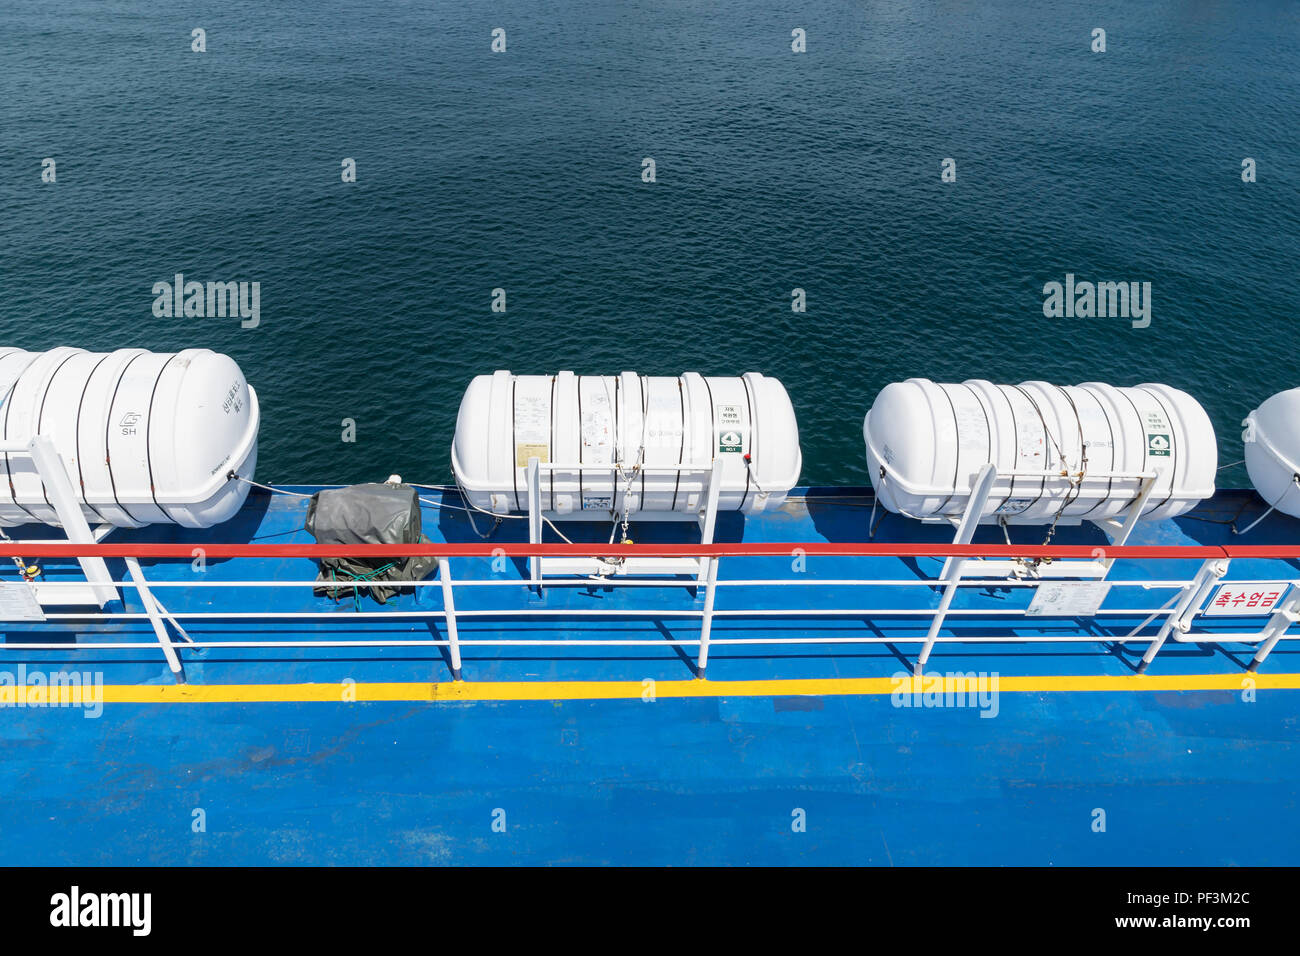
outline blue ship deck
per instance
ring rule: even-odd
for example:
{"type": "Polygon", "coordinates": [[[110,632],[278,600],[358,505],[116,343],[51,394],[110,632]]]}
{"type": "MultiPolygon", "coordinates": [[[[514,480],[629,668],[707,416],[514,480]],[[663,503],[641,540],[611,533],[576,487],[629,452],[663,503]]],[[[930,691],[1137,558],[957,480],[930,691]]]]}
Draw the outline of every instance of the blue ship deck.
{"type": "MultiPolygon", "coordinates": [[[[446,646],[377,647],[344,642],[446,640],[441,619],[401,615],[443,607],[436,584],[380,606],[369,598],[336,602],[298,586],[199,588],[189,561],[142,561],[155,594],[197,642],[227,645],[182,650],[187,684],[175,684],[135,592],[124,588],[124,610],[140,618],[91,627],[85,620],[6,624],[0,671],[103,673],[103,715],[74,707],[8,706],[0,713],[7,753],[0,776],[3,863],[118,864],[616,863],[623,864],[1294,864],[1299,861],[1297,722],[1300,647],[1283,640],[1253,678],[1243,671],[1254,649],[1246,644],[1168,643],[1145,676],[1134,671],[1148,640],[1115,644],[1175,592],[1121,584],[1191,579],[1199,560],[1119,560],[1102,618],[1024,618],[1029,589],[992,586],[960,591],[944,634],[964,641],[938,644],[926,672],[998,675],[995,707],[898,706],[899,676],[909,672],[937,601],[938,558],[787,556],[725,558],[718,580],[770,579],[791,585],[719,586],[707,682],[695,675],[696,640],[700,594],[688,587],[506,587],[463,584],[528,577],[522,559],[453,558],[464,682],[452,683],[446,646]],[[328,619],[185,618],[214,610],[329,613],[328,619]],[[852,577],[897,583],[870,589],[835,583],[852,577]],[[827,636],[873,643],[807,643],[827,636]]],[[[718,542],[867,542],[872,502],[864,489],[802,489],[777,513],[719,518],[718,542]]],[[[234,522],[200,533],[166,526],[113,534],[108,541],[306,543],[305,498],[254,493],[234,522]]],[[[1130,545],[1228,544],[1234,516],[1247,523],[1264,509],[1251,492],[1225,491],[1184,518],[1138,525],[1130,545]]],[[[301,558],[208,560],[202,581],[309,581],[316,563],[301,558]]],[[[944,544],[953,531],[885,514],[872,541],[944,544]]],[[[1294,559],[1234,558],[1227,580],[1300,580],[1294,559]]],[[[436,542],[477,542],[462,511],[425,508],[425,533],[436,542]]],[[[1296,545],[1300,523],[1275,514],[1237,543],[1296,545]]],[[[637,542],[682,541],[679,525],[633,522],[637,542]]],[[[1054,543],[1105,546],[1098,529],[1059,527],[1054,543]]],[[[505,521],[492,542],[526,541],[525,521],[505,521]]],[[[1045,528],[1011,530],[1016,544],[1041,544],[1045,528]]],[[[1257,629],[1262,622],[1215,618],[1225,630],[1257,629]]],[[[66,562],[44,560],[49,580],[68,573],[66,562]]],[[[980,529],[977,542],[1002,542],[998,529],[980,529]]]]}

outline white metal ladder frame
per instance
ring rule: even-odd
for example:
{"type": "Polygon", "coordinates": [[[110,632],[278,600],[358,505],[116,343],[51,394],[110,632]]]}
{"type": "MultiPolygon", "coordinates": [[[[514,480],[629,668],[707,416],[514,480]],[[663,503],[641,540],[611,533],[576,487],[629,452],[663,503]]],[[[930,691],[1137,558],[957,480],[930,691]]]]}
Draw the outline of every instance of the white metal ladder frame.
{"type": "MultiPolygon", "coordinates": [[[[528,561],[531,585],[541,594],[543,575],[548,574],[606,575],[691,574],[695,576],[694,586],[704,587],[708,580],[711,557],[682,558],[632,557],[615,564],[599,558],[585,557],[541,557],[530,554],[528,561]]],[[[695,520],[700,527],[701,545],[713,544],[722,478],[723,459],[716,456],[710,465],[690,465],[640,466],[639,472],[674,475],[705,473],[709,476],[700,507],[694,515],[682,513],[679,518],[666,513],[655,515],[656,520],[695,520]]],[[[542,544],[541,476],[543,471],[609,471],[612,465],[542,463],[538,457],[529,457],[526,470],[529,544],[542,544]]],[[[618,492],[616,488],[610,505],[616,505],[618,492]]]]}

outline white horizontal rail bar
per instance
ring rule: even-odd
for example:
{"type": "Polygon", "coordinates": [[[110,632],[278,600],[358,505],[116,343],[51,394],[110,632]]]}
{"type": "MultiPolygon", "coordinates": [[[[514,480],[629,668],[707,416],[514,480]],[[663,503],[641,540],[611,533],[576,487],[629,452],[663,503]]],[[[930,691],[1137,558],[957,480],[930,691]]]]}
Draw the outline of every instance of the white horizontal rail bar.
{"type": "MultiPolygon", "coordinates": [[[[864,608],[857,609],[716,609],[713,614],[728,616],[790,616],[805,615],[811,617],[818,617],[827,615],[890,616],[933,615],[935,608],[882,609],[864,608]]],[[[1127,609],[1123,608],[1101,609],[1087,615],[1065,613],[1053,614],[1030,615],[1027,608],[1009,609],[988,609],[950,608],[946,615],[987,616],[1011,616],[1045,620],[1060,618],[1096,617],[1105,615],[1114,616],[1134,616],[1153,612],[1143,608],[1127,609]]],[[[1155,613],[1164,613],[1160,608],[1155,613]]]]}
{"type": "Polygon", "coordinates": [[[539,462],[538,468],[542,471],[617,471],[655,474],[706,473],[713,471],[713,465],[658,465],[654,466],[644,465],[627,467],[616,463],[549,463],[539,462]]]}
{"type": "Polygon", "coordinates": [[[1086,472],[1070,469],[1041,470],[1023,469],[1004,470],[998,469],[996,477],[1068,477],[1083,480],[1120,479],[1143,479],[1159,477],[1156,472],[1148,472],[1096,471],[1090,470],[1086,472]]]}
{"type": "MultiPolygon", "coordinates": [[[[176,655],[190,649],[369,648],[451,648],[454,678],[460,679],[460,648],[698,647],[698,677],[703,677],[709,645],[766,646],[923,645],[918,669],[934,645],[1147,644],[1142,669],[1159,650],[1173,626],[1182,629],[1175,642],[1223,645],[1260,645],[1269,628],[1256,632],[1191,630],[1189,624],[1200,617],[1200,606],[1217,580],[1225,578],[1228,561],[1208,580],[1206,563],[1194,578],[1175,580],[1112,580],[1110,587],[1176,592],[1160,609],[1102,607],[1089,614],[1030,614],[1027,607],[950,607],[951,597],[964,589],[1032,589],[1065,582],[1066,578],[978,577],[951,576],[909,579],[792,577],[709,580],[703,608],[551,608],[525,607],[458,610],[453,605],[454,587],[531,587],[534,581],[524,578],[450,579],[450,560],[441,558],[438,579],[390,584],[399,588],[441,587],[442,606],[415,610],[349,611],[346,604],[311,611],[172,611],[165,616],[184,635],[179,620],[206,622],[249,620],[294,623],[385,621],[409,634],[421,622],[440,621],[448,636],[406,639],[205,640],[172,647],[166,637],[159,637],[174,672],[180,669],[176,655]],[[774,608],[713,608],[714,585],[733,588],[830,587],[944,588],[944,602],[937,611],[934,607],[774,608]],[[498,620],[560,619],[699,620],[700,636],[635,638],[501,637],[459,639],[455,621],[470,618],[498,620]],[[931,619],[927,632],[905,635],[841,636],[715,637],[709,632],[714,618],[751,620],[931,619]],[[1124,635],[1051,634],[1071,619],[1143,618],[1143,622],[1124,635]],[[1010,618],[1036,624],[1040,634],[963,636],[961,627],[986,618],[1010,618]],[[1158,634],[1145,632],[1158,625],[1158,634]]],[[[149,582],[137,566],[130,577],[115,585],[136,590],[145,607],[144,613],[100,611],[46,614],[45,620],[55,622],[149,622],[159,629],[150,594],[153,588],[301,588],[351,590],[361,593],[378,582],[303,580],[212,580],[202,573],[188,580],[149,582]]],[[[146,651],[158,648],[158,642],[97,640],[94,633],[69,641],[0,644],[0,651],[146,651]]],[[[548,586],[667,589],[698,586],[698,579],[582,575],[549,580],[548,586]]],[[[1300,640],[1283,625],[1256,654],[1257,658],[1282,640],[1300,640]]],[[[84,588],[84,581],[42,580],[45,587],[84,588]]],[[[1250,581],[1268,587],[1300,585],[1292,580],[1250,581]]],[[[642,471],[709,471],[714,469],[667,467],[642,471]]],[[[591,464],[577,470],[606,471],[611,466],[591,464]]],[[[575,469],[558,463],[547,470],[575,469]]],[[[979,561],[969,565],[978,573],[979,561]]]]}
{"type": "MultiPolygon", "coordinates": [[[[895,580],[887,579],[730,579],[717,581],[718,587],[801,586],[820,586],[939,587],[943,582],[924,579],[895,580]]],[[[319,587],[339,590],[370,587],[370,583],[323,582],[319,579],[274,581],[258,580],[213,581],[196,579],[192,581],[148,581],[149,588],[172,587],[196,588],[201,587],[319,587]]],[[[644,578],[626,578],[615,576],[604,578],[565,578],[547,579],[547,586],[599,586],[673,588],[696,587],[695,577],[668,580],[644,578]]],[[[1062,579],[991,579],[962,578],[960,587],[1036,587],[1050,583],[1059,583],[1062,579]]],[[[1106,580],[1112,587],[1139,587],[1145,589],[1185,589],[1192,586],[1192,581],[1106,580]]],[[[529,579],[454,579],[455,587],[531,587],[529,579]]],[[[86,587],[85,580],[62,580],[41,579],[41,586],[66,587],[86,587]]],[[[441,587],[437,579],[408,582],[389,582],[395,587],[441,587]]],[[[1288,580],[1275,581],[1250,579],[1250,583],[1271,586],[1291,584],[1288,580]]],[[[106,582],[118,587],[133,588],[137,586],[131,579],[106,582]]],[[[0,583],[23,583],[17,580],[0,577],[0,583]]],[[[1226,577],[1222,583],[1235,583],[1226,577]]]]}
{"type": "MultiPolygon", "coordinates": [[[[405,641],[199,641],[175,645],[179,654],[192,649],[249,648],[274,649],[278,648],[419,647],[445,647],[450,645],[450,640],[429,639],[405,641]]],[[[524,639],[478,640],[461,638],[459,646],[494,647],[563,647],[638,646],[655,647],[694,646],[700,643],[699,638],[664,639],[614,639],[604,640],[524,639]]],[[[743,645],[823,644],[829,645],[878,644],[925,644],[926,636],[920,635],[901,637],[731,638],[710,638],[710,644],[743,645]]],[[[940,636],[935,639],[936,644],[960,645],[969,644],[1102,644],[1150,643],[1150,636],[1133,638],[1057,637],[1029,638],[1013,635],[966,637],[940,636]]],[[[157,650],[158,642],[90,642],[76,644],[60,643],[40,643],[0,646],[0,658],[6,650],[44,650],[53,651],[84,650],[106,651],[121,650],[157,650]]],[[[1229,640],[1224,643],[1257,643],[1258,635],[1248,635],[1249,639],[1229,640]]],[[[1300,640],[1300,634],[1283,635],[1283,640],[1300,640]]]]}
{"type": "MultiPolygon", "coordinates": [[[[171,618],[192,620],[259,619],[346,620],[405,620],[445,616],[445,611],[439,607],[421,611],[366,612],[322,611],[281,612],[277,611],[210,611],[170,612],[171,618]]],[[[704,612],[699,608],[681,609],[629,608],[625,609],[593,608],[557,609],[520,607],[516,608],[456,610],[456,617],[555,617],[578,616],[631,617],[701,617],[704,612]]],[[[740,617],[803,617],[851,616],[856,617],[933,616],[934,608],[855,608],[841,609],[797,608],[793,609],[714,609],[713,615],[740,617]]],[[[1065,614],[1055,615],[1028,615],[1027,609],[985,609],[953,608],[950,615],[983,616],[1019,616],[1045,620],[1097,616],[1130,616],[1165,613],[1165,609],[1101,609],[1092,615],[1065,614]]],[[[96,614],[92,612],[59,612],[44,615],[47,620],[150,620],[148,613],[128,612],[96,614]]]]}

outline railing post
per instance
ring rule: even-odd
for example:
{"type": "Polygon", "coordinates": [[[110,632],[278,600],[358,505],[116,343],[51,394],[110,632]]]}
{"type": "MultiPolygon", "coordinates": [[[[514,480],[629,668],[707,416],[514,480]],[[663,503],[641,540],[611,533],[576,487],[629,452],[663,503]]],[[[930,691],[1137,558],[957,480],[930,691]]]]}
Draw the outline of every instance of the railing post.
{"type": "Polygon", "coordinates": [[[1300,594],[1293,597],[1272,614],[1264,631],[1269,635],[1258,648],[1247,670],[1252,673],[1257,671],[1258,667],[1266,658],[1292,624],[1300,620],[1300,594]]]}
{"type": "Polygon", "coordinates": [[[960,585],[965,558],[950,558],[945,577],[947,583],[939,606],[935,612],[927,636],[926,641],[918,657],[914,670],[914,675],[920,676],[928,660],[947,613],[957,590],[960,585]]]}
{"type": "Polygon", "coordinates": [[[1205,561],[1182,598],[1167,617],[1156,637],[1148,647],[1137,670],[1138,675],[1144,673],[1175,627],[1185,633],[1189,627],[1186,617],[1194,602],[1198,607],[1211,586],[1226,574],[1229,564],[1229,560],[1212,558],[1205,561]]]}
{"type": "MultiPolygon", "coordinates": [[[[527,462],[526,474],[527,490],[529,540],[530,544],[539,544],[542,540],[542,527],[540,473],[540,458],[531,456],[527,462]]],[[[537,554],[531,554],[528,560],[531,584],[535,587],[539,596],[542,592],[542,558],[537,554]]]]}
{"type": "MultiPolygon", "coordinates": [[[[971,493],[954,537],[953,544],[971,544],[975,532],[982,518],[983,510],[991,493],[993,485],[997,478],[997,469],[990,463],[985,463],[973,477],[971,484],[971,493]]],[[[966,560],[950,557],[946,559],[940,577],[946,581],[951,574],[954,564],[966,560]]]]}
{"type": "Polygon", "coordinates": [[[126,557],[125,562],[129,573],[136,585],[142,603],[161,646],[169,667],[178,683],[186,683],[182,665],[166,630],[166,624],[149,588],[146,579],[137,559],[133,557],[126,557]]]}
{"type": "Polygon", "coordinates": [[[708,559],[705,588],[704,603],[701,621],[701,633],[697,666],[697,679],[705,680],[707,668],[718,573],[719,557],[708,559]]]}
{"type": "MultiPolygon", "coordinates": [[[[965,545],[970,543],[982,517],[984,507],[990,495],[997,476],[997,469],[990,463],[984,463],[973,477],[971,484],[971,494],[954,538],[954,544],[965,545]]],[[[927,663],[938,635],[959,585],[966,559],[959,556],[950,556],[946,560],[941,573],[941,580],[948,582],[930,625],[925,643],[918,657],[913,673],[919,676],[927,663]]]]}
{"type": "MultiPolygon", "coordinates": [[[[719,457],[715,457],[709,474],[709,483],[705,493],[703,512],[699,517],[701,532],[701,543],[705,545],[712,544],[715,532],[717,511],[722,482],[723,460],[719,457]]],[[[708,578],[710,565],[713,563],[709,557],[701,555],[697,583],[697,587],[705,584],[708,578]]]]}
{"type": "Polygon", "coordinates": [[[444,615],[448,636],[453,680],[458,681],[462,680],[462,666],[458,635],[458,630],[448,558],[440,557],[438,560],[440,581],[444,607],[444,615]]]}
{"type": "MultiPolygon", "coordinates": [[[[1119,547],[1126,545],[1127,541],[1140,518],[1154,487],[1156,478],[1143,478],[1140,488],[1139,494],[1131,506],[1122,524],[1118,526],[1112,546],[1119,547]]],[[[1116,559],[1103,557],[1100,561],[1104,572],[1098,580],[1104,580],[1107,576],[1116,559]]]]}

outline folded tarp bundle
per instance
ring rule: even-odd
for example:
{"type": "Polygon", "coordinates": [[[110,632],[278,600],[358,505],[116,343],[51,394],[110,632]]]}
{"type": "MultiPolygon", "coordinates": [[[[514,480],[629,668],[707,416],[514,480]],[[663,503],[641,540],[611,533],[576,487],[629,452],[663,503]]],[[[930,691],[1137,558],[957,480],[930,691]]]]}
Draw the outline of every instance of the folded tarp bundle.
{"type": "MultiPolygon", "coordinates": [[[[410,485],[370,483],[317,492],[312,497],[307,510],[306,529],[321,544],[402,544],[429,543],[422,533],[421,515],[417,493],[410,485]]],[[[435,557],[374,558],[322,558],[315,594],[334,598],[352,596],[358,600],[365,589],[380,603],[403,591],[399,583],[426,578],[438,565],[435,557]]]]}

